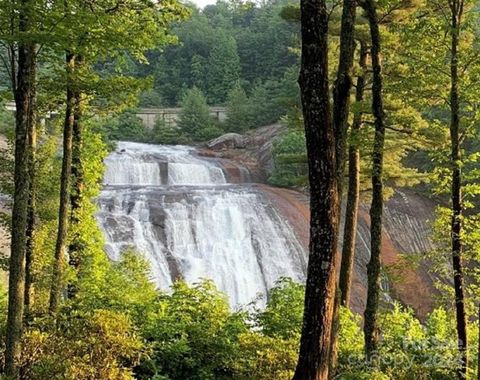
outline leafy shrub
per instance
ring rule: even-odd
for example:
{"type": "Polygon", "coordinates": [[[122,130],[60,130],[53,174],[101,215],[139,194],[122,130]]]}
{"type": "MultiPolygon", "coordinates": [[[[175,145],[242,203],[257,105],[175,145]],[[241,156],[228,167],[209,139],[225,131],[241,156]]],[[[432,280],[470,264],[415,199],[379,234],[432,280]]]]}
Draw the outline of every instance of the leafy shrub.
{"type": "Polygon", "coordinates": [[[360,318],[344,308],[341,313],[341,326],[339,340],[340,347],[338,372],[340,379],[360,379],[431,380],[443,380],[455,378],[459,362],[456,345],[454,327],[443,309],[434,310],[428,317],[424,326],[414,316],[412,311],[395,304],[392,310],[383,310],[379,319],[381,335],[378,352],[372,356],[372,361],[366,361],[363,352],[363,334],[360,328],[360,318]]]}
{"type": "Polygon", "coordinates": [[[273,151],[273,155],[275,164],[275,168],[268,180],[269,183],[278,186],[307,186],[307,169],[306,148],[305,137],[303,131],[297,130],[292,130],[281,136],[274,142],[273,151]]]}
{"type": "Polygon", "coordinates": [[[240,355],[233,362],[234,374],[233,378],[241,380],[248,380],[252,379],[259,380],[290,380],[294,372],[298,354],[298,339],[285,339],[269,336],[253,331],[239,335],[239,349],[240,355]]]}
{"type": "Polygon", "coordinates": [[[191,138],[184,134],[180,128],[174,125],[167,123],[161,119],[157,119],[154,126],[152,130],[147,132],[147,141],[158,144],[173,145],[186,145],[192,142],[191,138]]]}
{"type": "Polygon", "coordinates": [[[210,115],[210,111],[203,93],[198,88],[194,87],[188,90],[187,90],[182,100],[182,108],[178,122],[178,126],[186,136],[190,136],[195,140],[204,140],[209,138],[218,136],[217,131],[212,134],[213,123],[213,119],[210,115]]]}
{"type": "Polygon", "coordinates": [[[275,287],[271,289],[268,295],[268,301],[265,310],[258,312],[257,319],[257,323],[261,328],[263,333],[268,336],[286,339],[299,338],[303,319],[304,295],[304,286],[288,278],[283,278],[278,281],[275,287]]]}
{"type": "Polygon", "coordinates": [[[139,361],[142,354],[143,345],[139,337],[134,331],[132,323],[127,316],[109,310],[96,310],[91,313],[61,313],[56,322],[43,320],[27,330],[23,337],[22,372],[26,378],[33,380],[41,380],[49,378],[86,380],[95,379],[109,379],[128,380],[133,379],[132,367],[139,361]]]}
{"type": "Polygon", "coordinates": [[[13,132],[15,128],[15,123],[14,112],[10,111],[5,108],[6,107],[5,102],[4,102],[0,100],[0,133],[8,136],[9,137],[13,137],[13,132]]]}
{"type": "Polygon", "coordinates": [[[105,132],[109,140],[119,140],[136,141],[140,142],[145,140],[145,129],[141,119],[135,115],[134,110],[128,110],[117,115],[102,122],[104,125],[105,132]]]}
{"type": "Polygon", "coordinates": [[[159,107],[163,104],[163,100],[161,94],[157,91],[154,89],[150,89],[140,93],[139,100],[140,106],[145,107],[159,107]]]}
{"type": "Polygon", "coordinates": [[[229,132],[242,133],[252,127],[249,105],[250,106],[249,100],[244,90],[238,82],[235,87],[230,91],[228,95],[225,125],[225,130],[229,132]]]}
{"type": "Polygon", "coordinates": [[[244,314],[231,312],[225,295],[219,292],[209,280],[190,287],[183,282],[179,282],[172,286],[172,295],[163,295],[160,301],[156,318],[145,331],[146,340],[152,341],[153,352],[150,360],[142,363],[137,372],[140,379],[149,379],[155,376],[162,375],[172,380],[183,379],[200,380],[230,378],[232,371],[231,364],[238,355],[238,335],[247,331],[244,314]]]}
{"type": "Polygon", "coordinates": [[[216,126],[212,125],[199,131],[199,132],[196,136],[197,140],[202,141],[207,141],[218,137],[222,135],[224,132],[222,129],[216,126]]]}

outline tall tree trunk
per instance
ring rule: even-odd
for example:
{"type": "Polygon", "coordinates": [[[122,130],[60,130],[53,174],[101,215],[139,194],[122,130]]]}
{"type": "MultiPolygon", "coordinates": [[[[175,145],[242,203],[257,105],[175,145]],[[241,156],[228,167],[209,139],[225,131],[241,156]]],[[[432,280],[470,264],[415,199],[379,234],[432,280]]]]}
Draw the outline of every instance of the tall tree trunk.
{"type": "MultiPolygon", "coordinates": [[[[84,172],[81,154],[83,143],[83,126],[82,122],[83,110],[83,94],[77,89],[74,95],[75,99],[74,118],[72,141],[72,187],[70,197],[71,208],[70,215],[70,221],[72,228],[79,223],[77,214],[81,206],[82,195],[84,188],[84,172]]],[[[77,272],[80,264],[80,257],[82,248],[77,234],[73,234],[69,249],[69,265],[77,272]]],[[[77,291],[74,284],[68,284],[68,297],[73,298],[77,291]]],[[[84,58],[81,56],[77,56],[75,64],[77,71],[84,63],[84,58]]]]}
{"type": "Polygon", "coordinates": [[[36,208],[36,173],[35,175],[36,165],[37,123],[36,116],[36,90],[34,90],[32,94],[30,113],[30,121],[31,125],[29,139],[31,146],[31,152],[29,162],[29,171],[30,179],[29,200],[28,211],[27,232],[26,230],[27,237],[25,273],[25,294],[24,303],[25,307],[24,316],[27,321],[30,317],[31,307],[33,300],[33,267],[32,269],[34,258],[34,240],[37,221],[36,208]]]}
{"type": "Polygon", "coordinates": [[[377,349],[378,343],[378,328],[377,319],[379,302],[380,282],[380,273],[381,265],[380,261],[382,236],[383,192],[383,161],[385,134],[385,127],[382,91],[382,79],[380,55],[381,51],[381,41],[376,6],[374,0],[366,0],[363,4],[369,24],[371,37],[371,54],[373,74],[372,93],[372,110],[375,120],[375,132],[372,157],[372,198],[370,211],[371,255],[367,268],[368,282],[367,302],[364,317],[365,348],[367,357],[371,357],[377,349]]]}
{"type": "MultiPolygon", "coordinates": [[[[14,379],[18,378],[19,370],[17,365],[21,354],[21,342],[23,322],[25,286],[25,259],[27,244],[28,209],[30,184],[29,171],[29,162],[31,155],[31,142],[29,138],[32,129],[30,112],[32,93],[35,89],[36,53],[34,44],[21,42],[18,47],[16,87],[14,87],[14,92],[16,107],[15,147],[14,182],[14,194],[13,199],[11,249],[9,268],[9,285],[5,359],[5,374],[14,379]]],[[[31,0],[22,0],[19,17],[19,31],[26,33],[30,31],[30,16],[31,0]]]]}
{"type": "MultiPolygon", "coordinates": [[[[74,93],[75,100],[74,113],[73,135],[72,146],[72,184],[71,199],[72,219],[75,210],[79,209],[84,185],[84,175],[81,157],[81,151],[83,144],[83,126],[82,122],[83,112],[83,95],[78,88],[74,93]]],[[[80,55],[75,58],[75,67],[77,71],[84,65],[84,57],[80,55]]]]}
{"type": "Polygon", "coordinates": [[[61,179],[57,237],[55,251],[50,298],[49,310],[51,314],[55,314],[58,308],[59,302],[61,297],[64,266],[67,254],[66,249],[68,225],[69,215],[68,215],[70,191],[72,156],[72,140],[74,121],[75,95],[71,77],[74,71],[75,57],[72,53],[67,53],[66,57],[67,77],[67,87],[66,110],[63,135],[63,153],[61,179]]]}
{"type": "MultiPolygon", "coordinates": [[[[355,49],[355,42],[354,35],[357,1],[355,0],[343,0],[340,40],[340,54],[336,80],[334,84],[333,93],[333,125],[336,143],[337,184],[339,201],[339,207],[340,209],[343,196],[343,183],[345,171],[345,155],[347,135],[350,100],[350,94],[352,86],[352,78],[351,73],[353,65],[355,49]]],[[[335,297],[334,313],[332,322],[331,335],[331,341],[330,372],[332,375],[337,363],[337,338],[339,327],[339,311],[341,299],[341,294],[337,291],[335,297]]],[[[339,218],[338,225],[340,225],[341,212],[337,213],[339,218]]]]}
{"type": "MultiPolygon", "coordinates": [[[[348,169],[348,188],[346,209],[344,227],[344,237],[343,242],[339,284],[341,296],[341,305],[348,307],[350,299],[352,277],[355,248],[360,185],[360,152],[358,144],[358,133],[362,123],[362,114],[359,112],[354,115],[351,131],[351,139],[349,147],[348,158],[349,165],[348,169]]],[[[359,64],[361,68],[361,74],[357,77],[356,90],[356,102],[361,103],[364,98],[365,83],[367,68],[368,47],[362,42],[360,46],[360,53],[359,64]]]]}
{"type": "Polygon", "coordinates": [[[355,25],[357,0],[343,0],[343,7],[340,38],[340,50],[339,63],[336,80],[334,84],[333,95],[333,120],[336,142],[337,169],[339,178],[338,183],[341,201],[344,174],[345,170],[345,160],[346,146],[350,100],[350,93],[353,81],[351,74],[354,59],[355,47],[354,31],[355,25]]]}
{"type": "Polygon", "coordinates": [[[451,11],[451,50],[450,71],[451,77],[450,108],[451,116],[450,127],[451,149],[452,175],[451,195],[452,205],[451,234],[452,258],[454,277],[455,300],[458,343],[462,364],[458,373],[459,379],[465,379],[466,375],[468,362],[467,353],[467,331],[464,288],[464,280],[462,258],[462,246],[461,233],[462,225],[461,221],[463,210],[462,199],[462,186],[460,134],[460,107],[458,85],[459,78],[458,71],[458,56],[460,29],[461,20],[463,12],[463,0],[454,0],[449,2],[451,11]]]}
{"type": "Polygon", "coordinates": [[[331,344],[331,333],[336,283],[336,274],[335,257],[338,239],[338,222],[339,204],[336,167],[335,136],[331,118],[328,77],[328,19],[325,0],[301,0],[302,55],[301,68],[299,80],[303,109],[309,170],[311,220],[310,225],[310,242],[304,310],[304,318],[300,346],[299,358],[293,380],[324,380],[328,379],[331,344]]]}

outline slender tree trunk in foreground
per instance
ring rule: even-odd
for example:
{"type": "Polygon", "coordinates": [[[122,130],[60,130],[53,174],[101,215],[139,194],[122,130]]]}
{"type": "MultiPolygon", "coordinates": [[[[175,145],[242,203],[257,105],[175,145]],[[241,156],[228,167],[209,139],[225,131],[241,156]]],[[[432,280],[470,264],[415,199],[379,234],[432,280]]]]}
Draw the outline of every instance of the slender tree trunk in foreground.
{"type": "MultiPolygon", "coordinates": [[[[18,47],[17,74],[16,85],[14,89],[16,112],[15,143],[14,188],[12,218],[11,255],[10,254],[9,274],[8,314],[6,332],[5,367],[5,374],[14,379],[18,378],[19,370],[17,365],[21,354],[21,342],[23,322],[25,286],[25,258],[27,246],[28,207],[30,190],[29,165],[31,154],[30,139],[32,127],[30,113],[32,94],[35,88],[36,54],[34,44],[20,43],[18,47]]],[[[19,16],[19,31],[28,32],[30,28],[29,11],[30,1],[24,0],[22,3],[21,12],[19,16]]]]}
{"type": "MultiPolygon", "coordinates": [[[[83,95],[78,89],[74,93],[74,100],[75,104],[74,109],[74,119],[72,141],[72,180],[71,203],[72,219],[74,219],[74,211],[79,209],[84,185],[84,176],[81,157],[81,151],[83,144],[83,126],[82,122],[83,112],[83,95]]],[[[77,71],[84,64],[84,60],[83,56],[78,56],[75,61],[75,67],[77,71]]]]}
{"type": "MultiPolygon", "coordinates": [[[[341,306],[349,307],[355,250],[355,244],[357,225],[360,184],[360,152],[358,144],[358,132],[362,123],[362,114],[357,112],[354,116],[351,131],[351,141],[349,146],[348,159],[349,164],[348,171],[348,188],[346,209],[344,227],[344,238],[343,242],[339,284],[341,296],[341,306]]],[[[368,52],[367,45],[361,42],[359,63],[362,70],[361,74],[357,77],[356,92],[356,102],[361,103],[364,98],[365,81],[368,52]]]]}
{"type": "Polygon", "coordinates": [[[461,20],[463,12],[463,0],[453,0],[449,2],[451,13],[451,47],[450,70],[451,77],[450,106],[451,117],[450,126],[451,150],[452,176],[451,194],[452,206],[451,233],[452,260],[454,275],[455,302],[456,312],[456,324],[458,340],[458,346],[461,358],[461,367],[458,373],[459,379],[465,379],[468,365],[467,348],[467,329],[465,305],[464,282],[462,256],[463,244],[461,238],[462,223],[461,220],[463,211],[462,198],[461,146],[460,137],[460,106],[458,86],[459,77],[458,70],[458,56],[460,29],[461,20]]]}
{"type": "Polygon", "coordinates": [[[372,157],[372,199],[370,211],[371,255],[367,268],[368,282],[367,304],[364,315],[365,348],[367,357],[372,357],[378,347],[378,325],[377,321],[379,301],[380,283],[380,273],[381,265],[380,261],[382,237],[383,191],[383,158],[385,135],[385,125],[382,92],[382,78],[380,57],[381,51],[381,41],[376,6],[374,0],[366,0],[363,4],[369,23],[371,38],[371,54],[373,74],[372,93],[372,110],[375,120],[375,132],[372,157]]]}
{"type": "MultiPolygon", "coordinates": [[[[340,209],[343,196],[343,183],[345,171],[345,157],[348,123],[350,100],[350,94],[352,86],[352,78],[351,73],[353,65],[355,49],[355,43],[354,34],[357,4],[356,0],[343,0],[340,40],[340,54],[336,80],[334,84],[333,93],[333,125],[336,143],[337,182],[339,202],[340,209]]],[[[339,327],[339,311],[341,299],[341,294],[337,291],[335,297],[334,313],[332,322],[331,335],[331,344],[330,369],[329,371],[332,375],[337,363],[337,338],[339,327]]],[[[339,220],[337,225],[340,225],[340,213],[338,213],[339,220]]]]}
{"type": "Polygon", "coordinates": [[[52,282],[51,286],[49,310],[51,314],[55,314],[58,308],[61,296],[62,288],[62,280],[67,252],[66,251],[67,235],[69,215],[68,215],[70,191],[72,156],[72,140],[74,120],[75,95],[71,82],[71,76],[74,70],[75,55],[67,53],[66,61],[67,67],[67,89],[66,110],[63,135],[63,154],[60,193],[60,199],[58,223],[57,237],[54,260],[52,282]]]}
{"type": "Polygon", "coordinates": [[[34,244],[35,233],[37,221],[36,208],[36,176],[35,172],[36,166],[36,145],[37,141],[36,118],[36,114],[35,110],[36,106],[36,90],[32,94],[30,114],[30,122],[32,126],[30,130],[29,139],[31,147],[31,152],[29,161],[30,185],[28,211],[27,232],[26,230],[27,238],[25,268],[25,294],[24,302],[25,308],[24,315],[26,321],[30,318],[31,307],[33,300],[33,284],[34,280],[33,276],[34,244]]]}
{"type": "Polygon", "coordinates": [[[341,25],[340,44],[340,54],[336,80],[334,84],[333,95],[333,122],[336,140],[336,146],[337,168],[339,178],[338,183],[341,202],[343,180],[345,169],[345,160],[346,146],[350,100],[350,93],[353,81],[351,74],[354,59],[355,47],[354,31],[355,27],[356,11],[357,4],[356,0],[343,0],[343,9],[341,25]]]}
{"type": "MultiPolygon", "coordinates": [[[[81,206],[82,195],[84,188],[84,176],[83,165],[81,157],[81,152],[83,144],[83,126],[82,122],[83,110],[83,96],[81,92],[77,90],[74,95],[75,98],[74,119],[72,141],[72,163],[71,167],[72,181],[72,187],[70,197],[71,210],[70,211],[70,219],[71,227],[76,226],[79,222],[77,214],[81,206]]],[[[69,265],[77,272],[80,265],[82,247],[77,234],[74,234],[69,245],[69,265]]],[[[69,283],[67,292],[69,298],[73,298],[76,294],[77,290],[74,284],[69,283]]],[[[84,62],[84,57],[78,56],[75,63],[76,71],[84,62]]]]}
{"type": "Polygon", "coordinates": [[[299,358],[293,380],[328,380],[331,343],[331,334],[336,284],[335,257],[338,239],[338,220],[339,204],[335,153],[336,145],[330,110],[328,76],[328,20],[325,0],[301,0],[302,41],[302,60],[299,80],[302,100],[307,147],[309,170],[311,220],[310,225],[310,244],[304,310],[304,318],[300,346],[299,358]]]}

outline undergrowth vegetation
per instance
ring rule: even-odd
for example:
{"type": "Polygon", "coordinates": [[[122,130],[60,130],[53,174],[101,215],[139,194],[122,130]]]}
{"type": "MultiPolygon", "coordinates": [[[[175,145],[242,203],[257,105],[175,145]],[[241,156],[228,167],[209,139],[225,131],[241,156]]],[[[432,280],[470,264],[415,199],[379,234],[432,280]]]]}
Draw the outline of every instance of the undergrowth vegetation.
{"type": "MultiPolygon", "coordinates": [[[[30,320],[24,335],[24,350],[21,368],[27,379],[144,379],[169,380],[192,379],[225,379],[286,380],[291,378],[295,367],[302,321],[303,298],[304,286],[284,277],[270,291],[264,309],[253,305],[232,311],[225,295],[207,280],[190,286],[183,282],[176,282],[168,292],[157,291],[148,279],[148,266],[141,256],[129,251],[124,254],[122,261],[106,265],[105,271],[96,277],[96,292],[85,292],[63,308],[56,320],[44,316],[30,320]]],[[[377,369],[373,371],[370,362],[365,361],[360,316],[342,307],[340,314],[339,353],[337,373],[339,379],[450,379],[454,377],[458,361],[452,321],[443,309],[434,310],[422,325],[411,310],[396,304],[381,313],[382,341],[376,357],[377,369]]],[[[5,311],[6,301],[3,291],[0,298],[1,309],[5,311]]],[[[93,285],[88,279],[81,287],[88,288],[93,285]]],[[[2,333],[6,323],[2,320],[2,333]]]]}

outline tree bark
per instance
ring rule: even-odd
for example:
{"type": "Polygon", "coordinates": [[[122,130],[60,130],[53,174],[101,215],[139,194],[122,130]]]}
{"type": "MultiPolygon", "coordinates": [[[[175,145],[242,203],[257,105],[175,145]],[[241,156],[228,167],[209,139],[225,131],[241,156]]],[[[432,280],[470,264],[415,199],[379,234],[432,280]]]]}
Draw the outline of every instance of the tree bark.
{"type": "MultiPolygon", "coordinates": [[[[340,278],[339,283],[341,298],[341,305],[347,307],[349,306],[355,249],[357,226],[360,185],[360,152],[358,144],[358,133],[362,123],[362,113],[359,112],[354,115],[351,131],[351,139],[349,147],[348,158],[349,165],[348,170],[348,188],[346,209],[344,225],[344,235],[342,251],[342,258],[340,270],[340,278]]],[[[356,103],[363,102],[367,67],[368,50],[366,44],[362,42],[360,46],[360,53],[359,64],[361,68],[361,74],[357,77],[356,90],[356,103]]]]}
{"type": "MultiPolygon", "coordinates": [[[[25,259],[27,244],[28,209],[30,182],[29,162],[31,155],[30,139],[32,127],[30,114],[32,94],[35,89],[36,56],[35,45],[27,42],[20,42],[18,48],[17,71],[14,90],[16,109],[15,144],[14,187],[12,218],[11,252],[9,266],[9,280],[8,311],[6,333],[5,366],[5,374],[14,379],[18,378],[19,372],[18,363],[21,353],[21,341],[23,324],[25,281],[25,259]]],[[[30,30],[30,15],[31,0],[23,0],[20,5],[19,12],[19,31],[27,34],[30,30]]]]}
{"type": "Polygon", "coordinates": [[[380,273],[381,265],[380,261],[382,237],[383,193],[383,161],[385,134],[385,127],[382,89],[383,85],[380,56],[381,52],[381,43],[377,12],[374,0],[365,0],[363,4],[369,24],[371,39],[371,55],[373,75],[372,90],[372,110],[375,121],[375,132],[372,156],[372,198],[370,212],[371,256],[367,268],[368,283],[367,302],[364,317],[365,349],[367,357],[372,357],[378,347],[378,326],[377,322],[380,286],[380,273]]]}
{"type": "MultiPolygon", "coordinates": [[[[74,96],[75,98],[74,119],[72,141],[72,187],[70,197],[71,210],[70,211],[70,222],[72,227],[78,224],[79,222],[77,213],[81,206],[82,195],[84,188],[84,173],[81,152],[83,144],[83,126],[82,122],[83,110],[83,95],[80,90],[76,90],[74,96]]],[[[69,247],[69,265],[77,272],[80,265],[82,247],[78,237],[75,233],[72,237],[69,247]]],[[[69,298],[73,298],[77,291],[75,285],[70,283],[67,292],[69,298]]],[[[84,57],[78,56],[75,63],[76,69],[84,63],[84,57]]]]}
{"type": "Polygon", "coordinates": [[[452,175],[451,195],[452,207],[451,231],[452,260],[454,275],[455,302],[456,312],[456,323],[458,342],[458,346],[461,358],[461,367],[458,372],[459,379],[465,379],[468,365],[467,348],[467,329],[465,305],[464,282],[462,255],[463,245],[461,237],[462,224],[461,220],[463,211],[462,198],[461,146],[460,137],[460,107],[458,85],[459,80],[458,67],[458,55],[461,19],[463,12],[463,1],[459,0],[454,0],[449,2],[451,11],[451,46],[450,71],[451,77],[450,108],[451,116],[450,127],[451,149],[452,175]]]}
{"type": "Polygon", "coordinates": [[[25,289],[24,304],[25,306],[24,315],[26,321],[30,318],[31,307],[33,300],[33,286],[34,278],[33,274],[34,248],[34,241],[37,222],[36,205],[36,176],[35,172],[36,166],[36,155],[37,133],[36,127],[37,122],[36,117],[36,91],[35,88],[32,94],[30,113],[30,121],[31,125],[29,137],[31,148],[31,152],[29,160],[29,168],[30,182],[29,197],[28,212],[27,229],[26,233],[27,237],[25,268],[25,289]]]}
{"type": "MultiPolygon", "coordinates": [[[[340,39],[340,48],[339,63],[337,71],[337,75],[333,90],[333,125],[336,143],[337,184],[339,201],[339,209],[343,198],[343,185],[345,170],[345,155],[347,135],[350,100],[350,94],[352,86],[352,79],[351,72],[353,65],[355,49],[355,41],[354,36],[355,28],[356,10],[357,4],[356,0],[343,0],[340,39]]],[[[330,373],[333,373],[337,363],[337,338],[339,327],[339,311],[341,300],[341,293],[337,291],[335,297],[334,311],[331,332],[331,340],[330,373]]],[[[339,226],[341,216],[339,211],[338,215],[339,219],[338,224],[339,226]]]]}
{"type": "Polygon", "coordinates": [[[54,315],[57,311],[61,296],[64,267],[67,253],[66,249],[69,215],[68,215],[70,191],[72,156],[72,144],[74,120],[75,96],[71,77],[74,70],[75,56],[68,52],[66,56],[67,78],[67,86],[66,109],[63,136],[63,153],[61,179],[59,212],[57,236],[54,259],[52,281],[50,295],[49,312],[54,315]]]}
{"type": "Polygon", "coordinates": [[[351,72],[353,65],[355,49],[355,41],[354,36],[355,28],[356,10],[357,4],[356,0],[343,0],[343,8],[341,24],[340,43],[340,54],[336,80],[334,84],[333,93],[333,120],[336,142],[337,169],[339,178],[338,184],[340,195],[340,202],[342,196],[343,180],[345,169],[345,159],[349,112],[350,100],[350,93],[353,82],[351,72]]]}
{"type": "Polygon", "coordinates": [[[336,164],[336,145],[330,110],[328,76],[328,19],[325,0],[301,0],[302,52],[301,70],[299,80],[303,109],[309,170],[311,220],[310,225],[310,242],[304,310],[304,318],[300,343],[299,357],[293,380],[324,380],[328,379],[331,344],[331,334],[336,284],[336,272],[335,257],[338,239],[338,221],[339,205],[336,164]]]}

